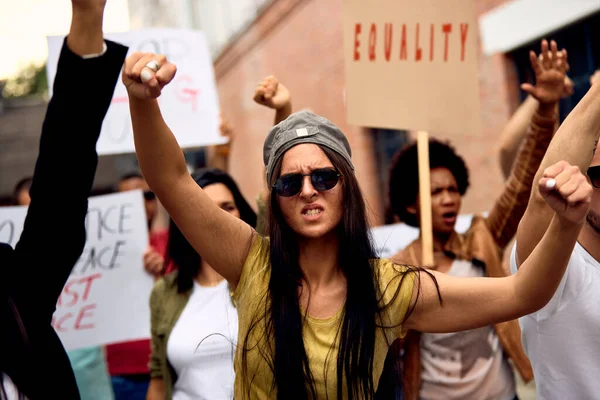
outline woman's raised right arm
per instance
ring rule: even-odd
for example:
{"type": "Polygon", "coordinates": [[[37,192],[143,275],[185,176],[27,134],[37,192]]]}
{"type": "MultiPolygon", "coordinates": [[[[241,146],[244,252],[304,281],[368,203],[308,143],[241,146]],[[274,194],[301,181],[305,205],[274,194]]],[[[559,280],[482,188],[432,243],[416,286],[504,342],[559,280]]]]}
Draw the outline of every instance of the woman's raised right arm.
{"type": "Polygon", "coordinates": [[[240,219],[232,216],[216,205],[193,180],[187,169],[183,153],[174,136],[162,117],[156,97],[160,96],[162,88],[175,77],[177,67],[167,61],[165,57],[149,53],[140,53],[136,52],[127,58],[123,72],[123,81],[128,91],[136,153],[143,174],[149,185],[189,242],[216,271],[226,278],[234,288],[238,283],[244,263],[250,248],[254,230],[240,219]],[[159,67],[156,73],[145,65],[153,59],[159,67]]]}

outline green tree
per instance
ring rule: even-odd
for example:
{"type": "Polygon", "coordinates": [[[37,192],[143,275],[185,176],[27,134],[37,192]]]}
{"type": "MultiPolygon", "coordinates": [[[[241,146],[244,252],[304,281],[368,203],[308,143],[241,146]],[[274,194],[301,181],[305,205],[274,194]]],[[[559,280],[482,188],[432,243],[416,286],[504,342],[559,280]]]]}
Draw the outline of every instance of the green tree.
{"type": "Polygon", "coordinates": [[[3,91],[3,96],[6,98],[10,98],[32,96],[41,96],[46,94],[48,87],[46,69],[46,63],[40,66],[32,64],[25,67],[18,72],[17,75],[7,80],[6,84],[3,91]]]}

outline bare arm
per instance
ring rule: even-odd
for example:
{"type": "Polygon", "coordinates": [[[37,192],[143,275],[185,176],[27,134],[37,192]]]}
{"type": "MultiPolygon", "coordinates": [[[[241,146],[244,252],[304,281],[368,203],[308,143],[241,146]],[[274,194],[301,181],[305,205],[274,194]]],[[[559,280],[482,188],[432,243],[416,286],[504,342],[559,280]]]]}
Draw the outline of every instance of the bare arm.
{"type": "Polygon", "coordinates": [[[137,157],[142,171],[150,187],[157,195],[163,205],[190,243],[202,257],[234,287],[238,284],[243,264],[249,251],[254,230],[244,222],[224,211],[213,202],[195,182],[188,172],[183,154],[175,138],[163,119],[156,99],[164,86],[172,80],[177,68],[168,62],[165,57],[149,53],[135,53],[126,59],[123,75],[123,80],[128,90],[131,116],[137,157]],[[156,73],[144,66],[151,60],[156,60],[160,66],[156,73]],[[145,83],[140,82],[143,75],[145,83]]]}
{"type": "Polygon", "coordinates": [[[504,178],[508,179],[515,160],[517,156],[520,146],[527,132],[531,120],[540,103],[534,97],[528,96],[518,108],[507,123],[500,136],[498,153],[500,165],[504,178]]]}
{"type": "Polygon", "coordinates": [[[147,393],[146,400],[165,400],[165,391],[164,380],[161,378],[151,378],[147,393]]]}
{"type": "MultiPolygon", "coordinates": [[[[536,179],[542,176],[545,169],[562,159],[582,171],[586,171],[590,164],[600,133],[600,85],[594,85],[571,112],[559,128],[552,141],[537,173],[536,179]]],[[[517,265],[521,264],[531,253],[542,237],[552,218],[552,212],[536,190],[532,192],[527,209],[519,225],[517,233],[517,265]]]]}
{"type": "Polygon", "coordinates": [[[424,276],[421,280],[421,292],[416,303],[415,309],[407,321],[406,328],[426,332],[451,332],[471,329],[514,319],[539,310],[551,299],[561,280],[590,206],[592,188],[583,174],[570,174],[566,181],[562,180],[567,170],[557,165],[549,169],[539,183],[539,190],[555,212],[550,225],[530,256],[523,264],[517,274],[503,278],[462,278],[434,272],[442,298],[442,305],[438,300],[438,293],[432,280],[424,276]],[[554,189],[548,189],[547,182],[554,179],[556,183],[554,189]],[[569,195],[560,194],[568,189],[569,195]]]}
{"type": "MultiPolygon", "coordinates": [[[[254,101],[259,104],[275,110],[274,125],[276,125],[288,118],[292,113],[291,95],[289,91],[276,77],[271,75],[266,77],[257,87],[253,96],[254,101]]],[[[270,189],[266,181],[266,167],[263,171],[263,187],[260,192],[257,199],[258,207],[258,218],[257,229],[262,233],[267,234],[268,224],[266,220],[267,216],[266,210],[267,210],[269,201],[270,189]]]]}

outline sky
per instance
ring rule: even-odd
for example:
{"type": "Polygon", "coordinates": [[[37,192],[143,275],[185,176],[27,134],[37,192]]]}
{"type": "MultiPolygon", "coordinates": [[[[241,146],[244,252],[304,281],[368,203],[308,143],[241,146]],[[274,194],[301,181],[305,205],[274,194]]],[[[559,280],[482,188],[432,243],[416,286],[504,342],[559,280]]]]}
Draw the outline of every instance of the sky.
{"type": "MultiPolygon", "coordinates": [[[[41,64],[47,59],[46,35],[65,35],[69,30],[71,14],[71,0],[0,0],[0,79],[5,79],[11,77],[22,67],[32,63],[41,64]]],[[[122,32],[129,30],[129,16],[127,4],[127,0],[107,0],[104,18],[104,32],[122,32]]]]}

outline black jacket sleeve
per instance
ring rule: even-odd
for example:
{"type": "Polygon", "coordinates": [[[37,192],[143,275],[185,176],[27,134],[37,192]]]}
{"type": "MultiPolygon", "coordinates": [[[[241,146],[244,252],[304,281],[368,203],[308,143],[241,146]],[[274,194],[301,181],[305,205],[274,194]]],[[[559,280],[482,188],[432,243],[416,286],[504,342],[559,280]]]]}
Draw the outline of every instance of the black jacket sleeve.
{"type": "Polygon", "coordinates": [[[98,159],[96,144],[101,131],[102,123],[112,99],[114,89],[127,53],[127,47],[106,40],[107,50],[105,54],[97,58],[84,59],[70,51],[65,38],[59,59],[53,90],[53,95],[49,103],[42,129],[39,151],[30,191],[31,199],[22,234],[15,248],[15,281],[16,297],[33,296],[40,317],[50,320],[55,309],[56,302],[73,267],[83,250],[86,241],[85,218],[98,159]],[[19,287],[24,281],[28,284],[19,287]]]}

